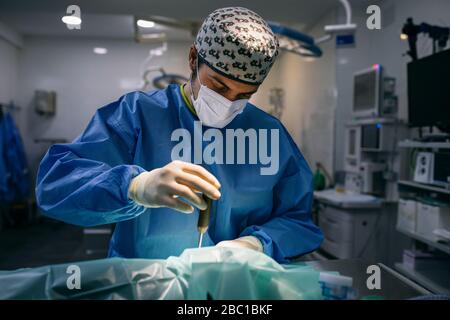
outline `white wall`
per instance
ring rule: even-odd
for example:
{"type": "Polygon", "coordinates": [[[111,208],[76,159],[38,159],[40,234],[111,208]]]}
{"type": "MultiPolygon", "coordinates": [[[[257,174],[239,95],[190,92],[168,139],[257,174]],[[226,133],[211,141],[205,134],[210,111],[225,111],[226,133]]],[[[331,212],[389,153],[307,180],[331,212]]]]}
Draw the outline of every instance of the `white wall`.
{"type": "Polygon", "coordinates": [[[21,42],[20,36],[6,26],[0,23],[0,103],[8,103],[15,100],[17,98],[18,88],[19,54],[21,42]]]}
{"type": "MultiPolygon", "coordinates": [[[[292,53],[285,52],[281,54],[276,64],[254,99],[257,104],[267,108],[269,96],[269,89],[275,87],[283,88],[286,92],[284,101],[285,107],[281,120],[301,150],[313,170],[316,162],[321,162],[331,174],[333,170],[333,154],[334,114],[336,105],[335,72],[335,48],[333,42],[328,42],[321,45],[323,56],[313,61],[309,61],[292,53]]],[[[335,23],[336,15],[334,10],[320,19],[304,32],[314,37],[324,36],[323,28],[325,24],[335,23]]]]}
{"type": "MultiPolygon", "coordinates": [[[[141,66],[148,54],[149,49],[158,46],[138,44],[132,41],[118,40],[106,40],[67,39],[56,37],[26,37],[24,43],[24,48],[20,56],[19,81],[20,92],[18,101],[24,108],[21,112],[21,130],[32,171],[36,172],[39,162],[49,146],[48,144],[36,144],[33,139],[40,138],[61,138],[72,140],[81,133],[93,115],[97,108],[117,99],[124,93],[138,89],[141,84],[141,66]],[[57,111],[56,116],[49,118],[39,116],[34,112],[32,103],[34,93],[37,89],[57,91],[57,111]],[[95,55],[92,48],[96,46],[104,46],[110,51],[105,55],[95,55]]],[[[166,71],[185,75],[189,74],[187,62],[188,50],[190,43],[180,42],[168,44],[168,50],[162,57],[155,57],[152,61],[152,65],[162,66],[166,71]]]]}

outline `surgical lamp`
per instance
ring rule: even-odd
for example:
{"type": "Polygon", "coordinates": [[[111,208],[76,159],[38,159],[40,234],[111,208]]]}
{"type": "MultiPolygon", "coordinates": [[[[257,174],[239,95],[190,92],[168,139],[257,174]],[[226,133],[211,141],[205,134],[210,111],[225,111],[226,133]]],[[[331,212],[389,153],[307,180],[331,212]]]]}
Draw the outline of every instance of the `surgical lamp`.
{"type": "Polygon", "coordinates": [[[269,25],[272,30],[277,36],[279,40],[279,44],[281,49],[297,54],[304,57],[311,57],[316,58],[322,56],[322,51],[315,43],[313,38],[305,34],[290,28],[274,22],[270,22],[269,25]]]}
{"type": "Polygon", "coordinates": [[[160,67],[153,67],[155,68],[150,68],[145,71],[143,76],[144,82],[142,89],[144,91],[149,90],[150,83],[152,83],[154,87],[158,89],[162,89],[166,88],[169,84],[184,84],[189,79],[181,75],[176,74],[172,74],[166,73],[164,69],[160,67]],[[154,77],[152,81],[148,79],[148,75],[153,72],[158,72],[161,74],[155,77],[154,77]]]}
{"type": "Polygon", "coordinates": [[[300,55],[309,58],[317,58],[322,55],[322,51],[318,45],[318,44],[332,39],[332,36],[336,34],[349,33],[353,33],[356,29],[357,25],[352,22],[352,11],[348,0],[338,0],[343,6],[345,11],[346,19],[345,24],[327,25],[324,28],[326,35],[317,39],[315,39],[305,34],[274,22],[268,23],[274,33],[276,33],[280,42],[280,48],[300,55]]]}

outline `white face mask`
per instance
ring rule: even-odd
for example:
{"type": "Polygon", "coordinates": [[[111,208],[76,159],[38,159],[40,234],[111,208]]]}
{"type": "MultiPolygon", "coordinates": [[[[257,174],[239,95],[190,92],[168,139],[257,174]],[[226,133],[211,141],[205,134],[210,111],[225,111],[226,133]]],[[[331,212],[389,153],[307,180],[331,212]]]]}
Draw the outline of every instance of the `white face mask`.
{"type": "MultiPolygon", "coordinates": [[[[243,111],[249,99],[241,99],[233,101],[229,100],[216,92],[203,85],[200,81],[198,69],[198,59],[197,62],[197,77],[200,84],[200,88],[197,95],[197,99],[194,99],[193,95],[190,96],[198,117],[203,125],[216,128],[222,128],[229,124],[235,117],[243,111]]],[[[192,90],[192,78],[191,80],[191,92],[192,90]]]]}

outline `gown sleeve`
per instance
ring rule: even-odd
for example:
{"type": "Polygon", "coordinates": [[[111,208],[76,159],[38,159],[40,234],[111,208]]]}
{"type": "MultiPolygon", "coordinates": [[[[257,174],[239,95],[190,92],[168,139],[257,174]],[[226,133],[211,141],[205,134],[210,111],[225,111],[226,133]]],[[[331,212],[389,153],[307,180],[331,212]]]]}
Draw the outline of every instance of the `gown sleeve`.
{"type": "Polygon", "coordinates": [[[146,209],[136,204],[128,198],[128,188],[130,180],[145,170],[138,166],[132,164],[137,140],[140,133],[140,127],[137,115],[138,93],[129,93],[116,101],[99,109],[96,113],[83,133],[71,143],[54,145],[50,148],[40,164],[36,186],[36,195],[39,206],[47,216],[69,223],[84,226],[91,226],[118,222],[136,217],[146,209]]]}
{"type": "Polygon", "coordinates": [[[271,219],[262,225],[252,225],[243,230],[240,236],[255,236],[262,242],[264,253],[272,257],[277,261],[281,263],[288,263],[292,257],[311,252],[317,249],[323,240],[323,235],[321,231],[313,222],[311,216],[311,209],[313,197],[313,190],[312,173],[306,161],[285,129],[283,128],[285,134],[280,136],[280,138],[284,136],[285,141],[280,141],[280,145],[286,142],[287,146],[286,151],[290,154],[290,158],[281,178],[276,185],[273,195],[274,199],[274,204],[271,219]]]}

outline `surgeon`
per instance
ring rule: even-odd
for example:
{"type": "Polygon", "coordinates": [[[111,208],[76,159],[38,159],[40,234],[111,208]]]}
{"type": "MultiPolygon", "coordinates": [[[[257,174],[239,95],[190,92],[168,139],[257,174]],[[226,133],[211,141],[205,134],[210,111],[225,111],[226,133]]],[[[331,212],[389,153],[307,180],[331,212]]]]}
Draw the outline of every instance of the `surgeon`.
{"type": "MultiPolygon", "coordinates": [[[[216,9],[204,21],[189,52],[188,61],[192,73],[189,81],[182,85],[169,85],[166,89],[149,92],[132,92],[99,109],[82,134],[71,143],[54,145],[48,151],[40,165],[36,190],[38,204],[47,216],[84,227],[115,223],[116,227],[110,243],[109,257],[164,259],[172,255],[180,255],[184,249],[196,247],[198,238],[197,227],[198,211],[207,208],[204,196],[212,199],[211,220],[203,241],[204,246],[225,246],[251,249],[263,252],[281,263],[287,263],[294,257],[313,251],[318,248],[323,238],[322,233],[311,221],[312,187],[312,173],[301,153],[286,130],[278,120],[248,102],[266,77],[278,54],[278,41],[265,21],[253,11],[240,7],[216,9]],[[194,152],[188,160],[185,154],[174,158],[174,149],[179,142],[172,134],[178,129],[183,129],[196,139],[194,132],[199,125],[202,130],[216,129],[224,134],[227,129],[242,130],[254,129],[258,132],[279,131],[278,146],[279,159],[278,170],[270,174],[262,174],[263,164],[218,161],[213,163],[195,163],[194,152]]],[[[206,149],[209,142],[200,137],[200,147],[206,149]]]]}

